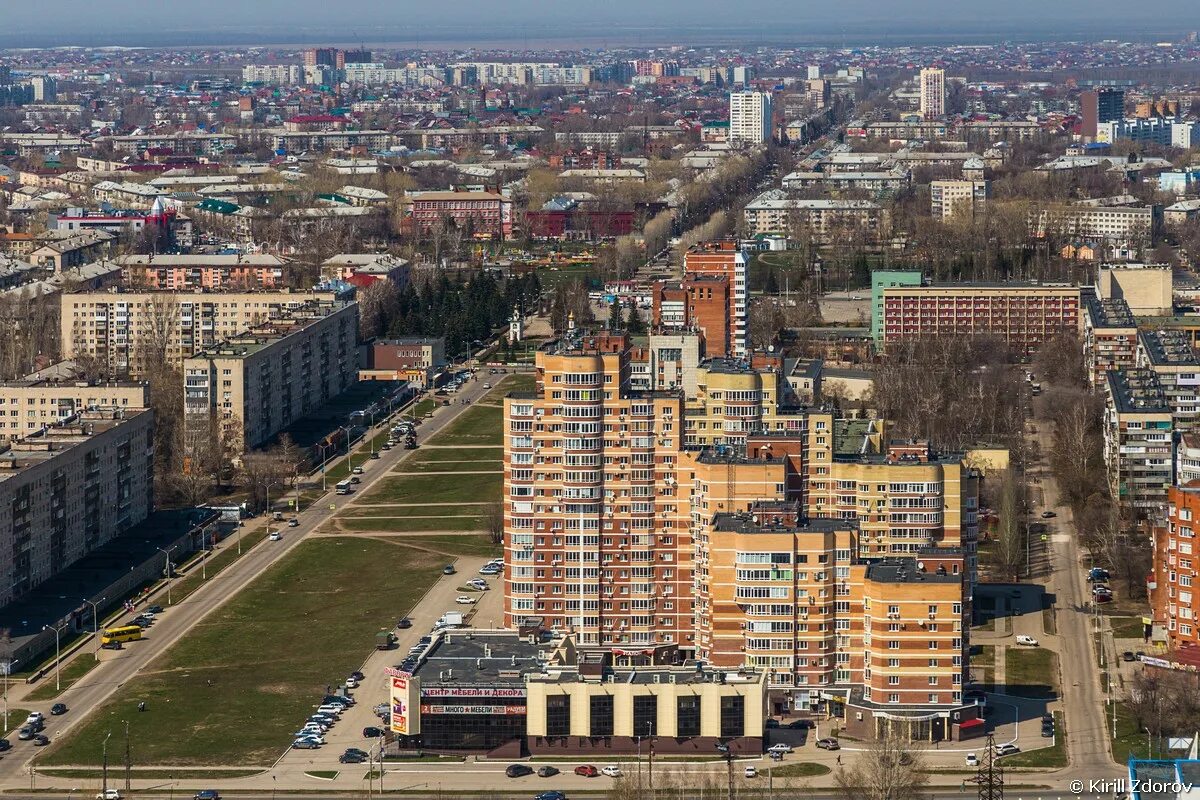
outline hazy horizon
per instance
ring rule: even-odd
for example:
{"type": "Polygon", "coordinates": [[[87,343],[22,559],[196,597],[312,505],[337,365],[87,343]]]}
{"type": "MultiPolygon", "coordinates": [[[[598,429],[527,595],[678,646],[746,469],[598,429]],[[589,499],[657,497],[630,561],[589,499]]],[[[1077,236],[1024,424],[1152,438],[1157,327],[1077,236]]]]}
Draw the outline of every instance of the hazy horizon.
{"type": "Polygon", "coordinates": [[[746,0],[733,6],[724,0],[609,0],[601,5],[570,0],[550,4],[540,0],[460,0],[451,8],[409,1],[363,0],[349,7],[318,0],[212,0],[180,8],[183,14],[172,14],[170,0],[125,0],[114,15],[112,5],[80,0],[43,0],[35,4],[14,0],[0,0],[5,5],[0,47],[99,46],[150,46],[292,44],[333,41],[425,46],[481,44],[532,47],[585,42],[592,46],[641,46],[673,44],[803,44],[924,43],[957,39],[969,41],[1174,37],[1200,24],[1195,0],[1150,0],[1139,5],[1133,20],[1127,3],[1114,0],[1011,0],[1002,4],[977,0],[907,0],[887,4],[876,0],[846,0],[837,4],[807,0],[746,0]]]}

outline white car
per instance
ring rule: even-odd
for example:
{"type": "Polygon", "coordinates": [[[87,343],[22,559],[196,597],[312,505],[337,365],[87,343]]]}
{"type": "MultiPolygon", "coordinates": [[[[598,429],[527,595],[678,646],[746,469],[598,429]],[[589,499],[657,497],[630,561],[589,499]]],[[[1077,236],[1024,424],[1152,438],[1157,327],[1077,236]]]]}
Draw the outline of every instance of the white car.
{"type": "Polygon", "coordinates": [[[1026,635],[1016,635],[1015,640],[1018,645],[1023,645],[1027,646],[1036,647],[1040,644],[1036,638],[1026,635]]]}
{"type": "Polygon", "coordinates": [[[481,591],[487,591],[489,588],[488,584],[483,579],[473,579],[465,584],[481,591]]]}
{"type": "Polygon", "coordinates": [[[753,778],[757,776],[757,771],[755,766],[749,765],[744,768],[744,777],[749,778],[753,778]]]}
{"type": "Polygon", "coordinates": [[[1004,744],[996,745],[994,749],[995,752],[998,757],[1013,754],[1020,752],[1020,748],[1014,744],[1010,743],[1006,743],[1004,744]]]}
{"type": "Polygon", "coordinates": [[[971,767],[976,767],[980,764],[978,758],[975,753],[968,753],[965,758],[966,766],[971,767]]]}
{"type": "Polygon", "coordinates": [[[786,743],[781,742],[771,746],[768,750],[769,753],[780,753],[785,754],[793,752],[792,746],[786,743]]]}
{"type": "Polygon", "coordinates": [[[274,531],[269,534],[269,541],[281,541],[282,537],[280,531],[274,531]]]}
{"type": "Polygon", "coordinates": [[[28,716],[25,723],[27,725],[35,725],[44,724],[45,719],[43,714],[40,712],[31,712],[28,716]]]}
{"type": "Polygon", "coordinates": [[[314,743],[320,745],[324,745],[326,742],[323,736],[315,733],[305,733],[293,739],[296,741],[305,741],[314,743]]]}
{"type": "Polygon", "coordinates": [[[458,596],[455,601],[457,604],[466,605],[473,604],[476,602],[475,599],[468,596],[462,595],[464,596],[458,596]]]}
{"type": "Polygon", "coordinates": [[[358,688],[359,682],[353,678],[347,678],[345,682],[345,688],[350,689],[358,688]]]}
{"type": "Polygon", "coordinates": [[[96,800],[121,800],[121,795],[118,789],[110,788],[94,795],[96,800]]]}
{"type": "Polygon", "coordinates": [[[608,777],[621,777],[623,773],[617,765],[609,765],[601,768],[601,774],[602,774],[608,777]]]}
{"type": "Polygon", "coordinates": [[[320,706],[316,709],[317,713],[330,715],[336,718],[344,711],[340,704],[328,704],[320,706]]]}

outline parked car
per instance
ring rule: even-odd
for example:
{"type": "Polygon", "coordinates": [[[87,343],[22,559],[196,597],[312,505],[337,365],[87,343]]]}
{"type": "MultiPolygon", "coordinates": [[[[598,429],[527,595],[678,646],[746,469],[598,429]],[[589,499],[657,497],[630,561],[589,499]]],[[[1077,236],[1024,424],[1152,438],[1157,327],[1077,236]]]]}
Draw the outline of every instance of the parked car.
{"type": "Polygon", "coordinates": [[[43,734],[38,734],[33,737],[33,745],[36,747],[40,747],[49,745],[50,741],[49,737],[43,734]]]}
{"type": "Polygon", "coordinates": [[[316,742],[310,739],[304,738],[298,738],[290,745],[294,749],[317,749],[320,745],[316,742]]]}
{"type": "Polygon", "coordinates": [[[559,791],[555,791],[542,792],[536,795],[534,800],[568,800],[565,794],[559,791]]]}
{"type": "Polygon", "coordinates": [[[465,595],[461,595],[455,598],[455,603],[462,605],[468,605],[476,603],[475,599],[465,595]]]}
{"type": "Polygon", "coordinates": [[[552,777],[559,774],[559,769],[549,765],[544,765],[537,770],[537,775],[543,778],[552,777]]]}
{"type": "Polygon", "coordinates": [[[534,770],[528,766],[523,764],[512,764],[507,767],[505,771],[506,776],[510,778],[517,778],[532,774],[534,770]]]}
{"type": "Polygon", "coordinates": [[[152,614],[159,614],[163,613],[164,609],[161,605],[150,605],[146,610],[147,613],[152,614]]]}
{"type": "Polygon", "coordinates": [[[443,569],[443,575],[452,575],[457,573],[453,565],[446,565],[443,569]]]}
{"type": "Polygon", "coordinates": [[[601,773],[605,776],[610,777],[621,777],[623,773],[617,765],[607,765],[601,769],[601,773]]]}
{"type": "Polygon", "coordinates": [[[114,788],[110,788],[96,794],[95,796],[95,800],[123,800],[119,790],[114,788]]]}
{"type": "Polygon", "coordinates": [[[400,629],[407,629],[412,627],[412,623],[409,618],[405,617],[398,620],[396,627],[400,629]]]}
{"type": "Polygon", "coordinates": [[[830,750],[831,751],[840,749],[840,744],[836,738],[829,737],[827,738],[818,739],[815,746],[820,749],[830,750]]]}
{"type": "Polygon", "coordinates": [[[1041,715],[1041,721],[1043,725],[1049,724],[1052,725],[1054,724],[1054,717],[1052,713],[1047,712],[1041,715]]]}
{"type": "Polygon", "coordinates": [[[1041,513],[1041,518],[1046,519],[1056,518],[1056,512],[1048,510],[1041,513]]]}
{"type": "Polygon", "coordinates": [[[373,738],[378,738],[384,735],[384,732],[381,728],[373,726],[363,727],[362,734],[364,738],[372,739],[373,738]]]}
{"type": "Polygon", "coordinates": [[[995,752],[998,757],[1006,756],[1020,752],[1020,748],[1011,742],[995,746],[995,752]]]}
{"type": "Polygon", "coordinates": [[[297,741],[311,741],[319,745],[325,744],[325,739],[321,735],[313,733],[303,733],[295,737],[297,741]]]}
{"type": "Polygon", "coordinates": [[[751,765],[747,765],[744,769],[744,777],[749,778],[753,778],[757,777],[757,771],[755,766],[751,765]]]}
{"type": "Polygon", "coordinates": [[[349,678],[343,683],[347,689],[353,689],[358,688],[359,682],[353,678],[349,678]]]}
{"type": "Polygon", "coordinates": [[[1103,593],[1095,596],[1094,598],[1095,602],[1099,604],[1103,604],[1112,602],[1113,598],[1111,593],[1103,593]]]}
{"type": "Polygon", "coordinates": [[[338,757],[339,763],[346,764],[355,764],[364,763],[368,758],[367,754],[351,753],[347,752],[338,757]]]}
{"type": "Polygon", "coordinates": [[[1124,651],[1121,656],[1123,661],[1128,662],[1133,662],[1137,660],[1135,654],[1131,651],[1124,651]]]}
{"type": "Polygon", "coordinates": [[[598,768],[592,765],[579,765],[574,770],[574,774],[585,777],[597,777],[600,773],[598,768]]]}
{"type": "Polygon", "coordinates": [[[965,758],[966,766],[971,767],[977,767],[979,764],[979,759],[975,753],[968,753],[965,758]]]}
{"type": "Polygon", "coordinates": [[[1088,575],[1089,580],[1096,581],[1105,581],[1109,579],[1110,575],[1108,571],[1102,568],[1094,567],[1089,570],[1088,575]]]}
{"type": "Polygon", "coordinates": [[[1037,647],[1039,644],[1038,640],[1034,637],[1022,634],[1018,634],[1015,638],[1017,644],[1026,646],[1037,647]]]}
{"type": "Polygon", "coordinates": [[[815,727],[815,723],[811,720],[807,719],[801,719],[790,722],[786,727],[789,729],[811,729],[815,727]]]}
{"type": "Polygon", "coordinates": [[[220,800],[220,796],[218,791],[214,789],[206,789],[204,790],[200,790],[195,793],[193,800],[220,800]]]}
{"type": "Polygon", "coordinates": [[[773,745],[769,748],[767,752],[774,753],[776,752],[781,753],[790,753],[794,751],[791,745],[786,743],[781,742],[773,745]]]}

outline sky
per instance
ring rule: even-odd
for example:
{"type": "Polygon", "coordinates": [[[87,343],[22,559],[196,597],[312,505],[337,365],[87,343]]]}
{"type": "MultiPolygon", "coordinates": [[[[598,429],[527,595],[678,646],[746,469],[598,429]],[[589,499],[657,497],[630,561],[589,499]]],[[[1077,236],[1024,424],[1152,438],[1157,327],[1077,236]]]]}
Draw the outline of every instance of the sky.
{"type": "Polygon", "coordinates": [[[424,0],[354,0],[344,3],[319,0],[0,0],[0,46],[63,44],[155,44],[274,43],[317,41],[323,37],[370,42],[409,42],[527,40],[532,44],[594,38],[610,45],[701,44],[722,41],[776,43],[789,38],[800,44],[823,37],[846,37],[850,43],[907,36],[951,36],[1004,38],[1121,37],[1137,33],[1178,32],[1200,27],[1200,3],[1195,0],[1141,0],[1132,11],[1128,0],[733,0],[453,0],[441,3],[424,0]]]}

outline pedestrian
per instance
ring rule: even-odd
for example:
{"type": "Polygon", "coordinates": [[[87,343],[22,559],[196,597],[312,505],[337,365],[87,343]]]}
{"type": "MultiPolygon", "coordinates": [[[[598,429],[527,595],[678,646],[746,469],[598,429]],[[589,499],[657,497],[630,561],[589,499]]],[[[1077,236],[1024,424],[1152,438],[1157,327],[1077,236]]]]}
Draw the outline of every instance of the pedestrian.
{"type": "Polygon", "coordinates": [[[839,754],[836,759],[836,763],[840,766],[842,762],[840,754],[839,754]]]}

